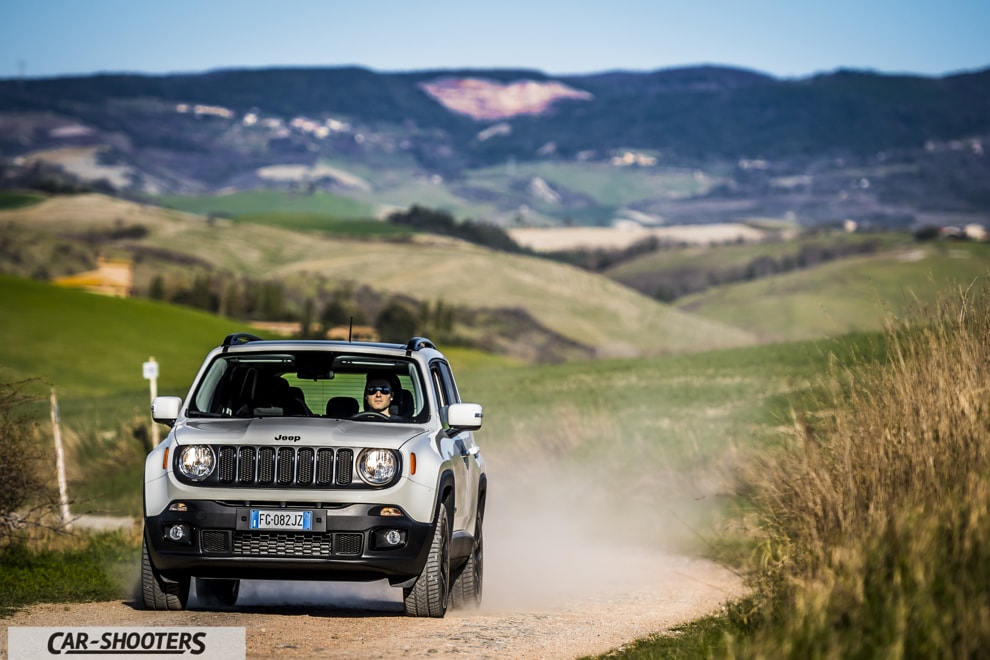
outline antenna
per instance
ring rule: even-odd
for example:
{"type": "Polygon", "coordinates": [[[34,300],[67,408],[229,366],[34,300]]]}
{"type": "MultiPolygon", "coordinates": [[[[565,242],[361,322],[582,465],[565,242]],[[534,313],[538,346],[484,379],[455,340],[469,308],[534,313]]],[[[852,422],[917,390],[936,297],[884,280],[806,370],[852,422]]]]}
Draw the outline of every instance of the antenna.
{"type": "Polygon", "coordinates": [[[349,321],[349,323],[348,342],[352,342],[353,322],[353,316],[350,316],[349,321]]]}

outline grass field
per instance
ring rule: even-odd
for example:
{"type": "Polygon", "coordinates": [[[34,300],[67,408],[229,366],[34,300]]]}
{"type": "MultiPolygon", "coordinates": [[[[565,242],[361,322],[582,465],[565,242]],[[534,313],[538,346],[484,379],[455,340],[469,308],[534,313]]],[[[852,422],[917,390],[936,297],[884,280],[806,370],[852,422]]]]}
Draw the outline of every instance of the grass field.
{"type": "Polygon", "coordinates": [[[569,191],[586,195],[594,200],[600,206],[608,208],[618,208],[644,200],[664,197],[677,198],[702,194],[712,187],[713,180],[695,176],[694,172],[687,170],[671,170],[659,168],[624,168],[602,163],[532,162],[528,163],[508,164],[503,167],[474,170],[469,175],[469,180],[480,185],[506,187],[510,180],[537,177],[569,191]]]}
{"type": "Polygon", "coordinates": [[[166,207],[202,215],[221,215],[235,218],[249,215],[268,214],[298,214],[322,216],[338,219],[371,218],[375,215],[374,206],[348,197],[323,193],[306,194],[276,191],[251,191],[225,195],[194,197],[165,195],[155,200],[166,207]]]}
{"type": "Polygon", "coordinates": [[[858,331],[876,331],[882,329],[885,319],[898,315],[919,302],[932,302],[940,291],[965,288],[986,275],[990,264],[990,245],[983,243],[928,243],[913,245],[872,255],[835,261],[815,268],[748,282],[717,287],[703,293],[685,297],[675,303],[679,309],[714,320],[732,324],[755,334],[765,341],[812,339],[858,331]]]}

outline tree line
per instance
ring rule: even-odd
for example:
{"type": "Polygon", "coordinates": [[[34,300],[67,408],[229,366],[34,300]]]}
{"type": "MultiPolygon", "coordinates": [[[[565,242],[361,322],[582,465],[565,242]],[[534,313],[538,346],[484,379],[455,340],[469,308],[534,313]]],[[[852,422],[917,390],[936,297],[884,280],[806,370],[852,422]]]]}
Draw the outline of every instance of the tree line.
{"type": "Polygon", "coordinates": [[[298,324],[298,337],[308,339],[325,337],[332,328],[356,326],[369,326],[374,328],[382,341],[403,342],[414,335],[428,335],[447,344],[461,342],[455,331],[456,308],[438,298],[432,301],[419,301],[405,296],[381,294],[366,286],[356,286],[350,282],[336,283],[321,278],[314,295],[300,295],[280,280],[259,280],[228,273],[201,272],[188,281],[183,281],[160,274],[154,276],[145,294],[148,298],[203,310],[218,315],[250,322],[285,322],[298,324]]]}

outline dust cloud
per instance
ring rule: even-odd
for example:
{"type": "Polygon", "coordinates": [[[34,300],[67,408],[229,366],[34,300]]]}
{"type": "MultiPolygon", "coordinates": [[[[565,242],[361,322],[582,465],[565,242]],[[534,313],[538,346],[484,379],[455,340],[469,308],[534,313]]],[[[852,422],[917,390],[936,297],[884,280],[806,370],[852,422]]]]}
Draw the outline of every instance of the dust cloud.
{"type": "MultiPolygon", "coordinates": [[[[663,589],[671,574],[698,556],[702,542],[694,529],[697,505],[694,497],[664,498],[654,490],[638,494],[622,481],[622,475],[587,468],[529,464],[524,470],[495,464],[489,468],[490,484],[485,526],[485,580],[484,609],[496,611],[566,607],[576,602],[607,600],[617,594],[663,589]]],[[[669,474],[663,479],[665,492],[679,490],[675,483],[683,478],[669,474]]]]}
{"type": "MultiPolygon", "coordinates": [[[[697,481],[684,476],[666,475],[656,480],[664,485],[658,496],[655,483],[642,485],[641,497],[629,496],[638,489],[622,482],[622,475],[574,467],[569,468],[534,458],[521,469],[517,460],[512,465],[489,461],[489,491],[484,530],[484,593],[482,612],[513,612],[564,608],[637,592],[663,590],[672,580],[672,572],[681,579],[701,552],[701,543],[694,529],[692,505],[696,504],[697,481]],[[683,490],[680,506],[671,494],[683,490]]],[[[403,609],[401,589],[390,587],[385,580],[369,583],[244,580],[237,608],[299,607],[401,614],[403,609]]],[[[199,607],[194,590],[191,607],[199,607]]]]}

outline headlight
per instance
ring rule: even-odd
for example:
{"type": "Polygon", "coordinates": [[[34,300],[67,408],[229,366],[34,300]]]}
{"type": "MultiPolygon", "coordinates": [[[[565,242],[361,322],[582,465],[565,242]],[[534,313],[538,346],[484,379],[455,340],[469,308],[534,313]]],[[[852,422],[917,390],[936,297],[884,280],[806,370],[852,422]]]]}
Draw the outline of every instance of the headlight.
{"type": "Polygon", "coordinates": [[[192,445],[183,448],[180,453],[178,463],[179,471],[187,478],[194,481],[200,481],[211,475],[216,463],[214,451],[210,446],[192,445]]]}
{"type": "Polygon", "coordinates": [[[399,460],[395,451],[383,449],[365,449],[358,455],[357,470],[360,478],[369,485],[383,485],[393,480],[399,470],[399,460]]]}

